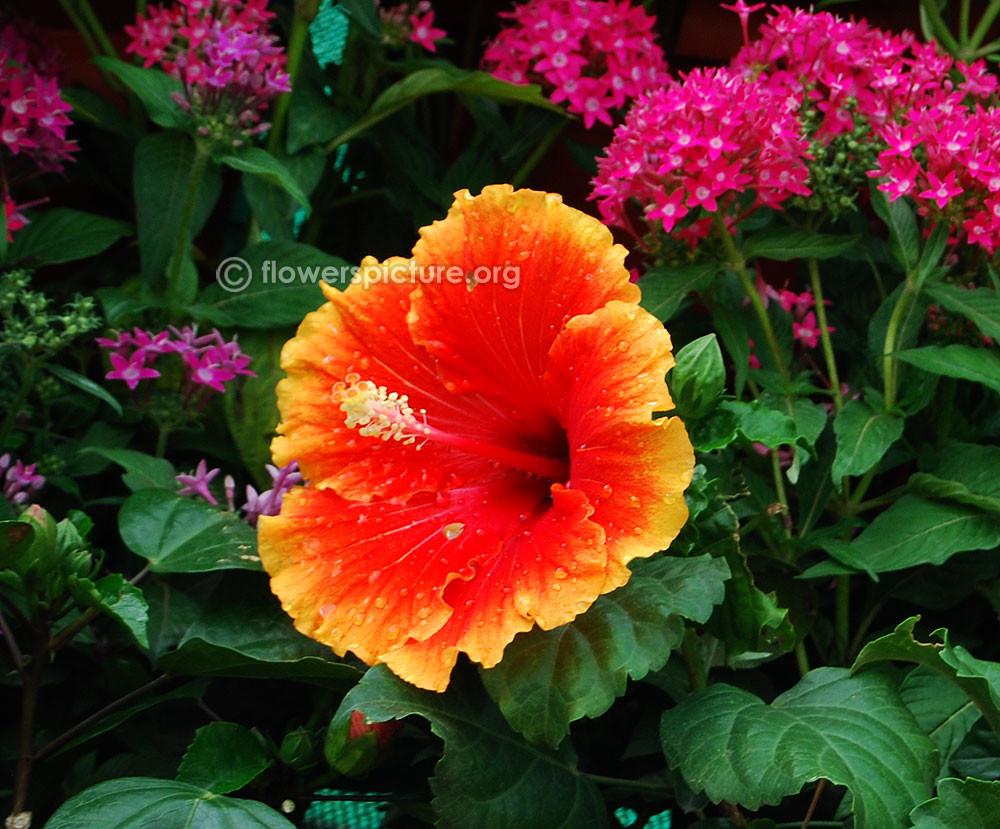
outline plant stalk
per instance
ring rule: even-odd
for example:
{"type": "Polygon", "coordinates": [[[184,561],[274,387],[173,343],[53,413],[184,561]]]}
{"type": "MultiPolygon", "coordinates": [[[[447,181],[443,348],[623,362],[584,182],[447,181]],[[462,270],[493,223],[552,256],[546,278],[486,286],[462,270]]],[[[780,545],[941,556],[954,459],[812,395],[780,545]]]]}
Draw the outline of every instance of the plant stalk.
{"type": "Polygon", "coordinates": [[[899,361],[895,354],[898,349],[901,323],[904,315],[915,295],[915,291],[911,279],[907,276],[903,289],[890,318],[887,328],[883,350],[883,377],[885,393],[884,406],[884,412],[890,413],[896,402],[898,375],[898,365],[899,361]]]}
{"type": "Polygon", "coordinates": [[[174,251],[168,266],[166,277],[166,298],[172,302],[176,301],[180,286],[180,280],[184,259],[193,241],[191,231],[192,222],[200,188],[209,157],[208,149],[201,141],[195,140],[195,153],[189,177],[182,216],[174,251]]]}
{"type": "Polygon", "coordinates": [[[840,381],[828,325],[818,264],[816,257],[808,257],[807,262],[816,308],[816,314],[820,329],[820,337],[830,383],[833,395],[833,401],[836,413],[841,410],[843,403],[840,386],[840,381]]]}

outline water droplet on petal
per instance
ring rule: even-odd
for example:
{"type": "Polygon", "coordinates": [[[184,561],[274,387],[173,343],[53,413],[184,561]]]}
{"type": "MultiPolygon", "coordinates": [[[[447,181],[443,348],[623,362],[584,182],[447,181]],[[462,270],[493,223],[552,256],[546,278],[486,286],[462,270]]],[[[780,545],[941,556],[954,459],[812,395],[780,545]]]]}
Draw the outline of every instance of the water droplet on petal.
{"type": "Polygon", "coordinates": [[[449,541],[459,537],[465,531],[465,524],[460,522],[454,522],[445,526],[442,531],[444,535],[449,541]]]}

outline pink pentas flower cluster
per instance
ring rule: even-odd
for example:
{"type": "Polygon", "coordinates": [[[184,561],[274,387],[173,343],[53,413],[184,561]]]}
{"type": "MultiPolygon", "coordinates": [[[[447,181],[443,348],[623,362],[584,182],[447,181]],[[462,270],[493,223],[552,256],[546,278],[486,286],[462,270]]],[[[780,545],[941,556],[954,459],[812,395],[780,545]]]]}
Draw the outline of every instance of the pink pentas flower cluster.
{"type": "Polygon", "coordinates": [[[0,458],[0,491],[7,502],[16,510],[24,507],[29,503],[33,496],[45,483],[45,477],[35,472],[35,464],[26,465],[20,460],[14,461],[9,453],[5,453],[0,458]]]}
{"type": "MultiPolygon", "coordinates": [[[[816,306],[814,294],[808,290],[798,293],[785,288],[777,289],[762,279],[758,278],[756,288],[766,307],[773,301],[778,303],[783,310],[791,316],[793,341],[803,349],[815,349],[819,343],[822,332],[814,310],[816,306]]],[[[750,340],[751,352],[749,361],[751,368],[761,368],[761,362],[754,352],[755,342],[750,340]]],[[[833,333],[836,329],[832,326],[827,326],[828,333],[833,333]]],[[[824,305],[830,305],[830,300],[824,300],[824,305]]]]}
{"type": "Polygon", "coordinates": [[[985,108],[978,104],[970,105],[962,91],[956,91],[929,106],[911,109],[899,121],[879,127],[879,134],[888,146],[878,155],[878,166],[868,174],[880,180],[878,187],[892,199],[908,196],[915,201],[921,214],[949,224],[954,240],[980,246],[992,255],[1000,245],[1000,111],[996,106],[985,108]]]}
{"type": "Polygon", "coordinates": [[[284,70],[286,56],[267,26],[275,14],[267,10],[267,0],[179,0],[173,7],[150,6],[148,16],[138,15],[136,25],[124,27],[132,40],[126,49],[143,57],[146,68],[157,64],[183,84],[184,94],[175,96],[178,105],[191,113],[201,135],[238,147],[246,138],[267,129],[268,124],[261,121],[261,114],[279,93],[290,91],[289,76],[284,70]]]}
{"type": "Polygon", "coordinates": [[[502,15],[513,21],[487,46],[482,59],[482,67],[497,77],[515,83],[538,83],[549,93],[553,103],[567,102],[569,111],[581,115],[586,129],[598,121],[612,125],[611,113],[648,91],[664,86],[669,80],[666,62],[654,34],[655,20],[639,6],[633,7],[625,0],[531,0],[502,15]]]}
{"type": "Polygon", "coordinates": [[[28,222],[20,210],[30,205],[16,203],[12,190],[15,183],[49,172],[61,172],[65,161],[70,160],[78,146],[65,136],[71,121],[67,113],[72,109],[61,97],[55,71],[55,54],[44,47],[27,24],[0,21],[0,162],[0,192],[7,221],[7,236],[28,222]]]}
{"type": "Polygon", "coordinates": [[[239,375],[256,376],[248,367],[251,358],[242,353],[236,340],[226,341],[216,329],[205,335],[198,335],[196,327],[170,328],[155,334],[136,328],[132,333],[124,332],[115,339],[97,338],[96,342],[108,352],[112,369],[104,378],[121,380],[133,391],[142,380],[160,378],[160,372],[152,366],[163,355],[173,354],[181,357],[184,370],[184,396],[187,403],[212,392],[225,392],[227,382],[239,375]]]}
{"type": "Polygon", "coordinates": [[[389,7],[382,6],[381,0],[376,0],[383,33],[382,42],[389,45],[399,46],[409,42],[416,43],[432,53],[436,52],[437,42],[446,37],[448,32],[434,26],[435,13],[429,0],[421,0],[413,7],[405,2],[389,7]]]}
{"type": "Polygon", "coordinates": [[[599,162],[593,193],[604,221],[626,228],[640,238],[630,215],[630,202],[634,200],[649,224],[693,241],[709,234],[711,227],[709,215],[721,211],[730,220],[739,220],[759,206],[778,208],[792,194],[808,195],[807,144],[793,106],[759,79],[724,68],[692,70],[682,81],[644,96],[631,109],[599,162]]]}
{"type": "MultiPolygon", "coordinates": [[[[256,526],[260,515],[272,516],[280,513],[283,496],[295,486],[302,483],[303,479],[296,462],[293,461],[282,468],[267,463],[266,468],[272,480],[272,487],[260,493],[251,485],[247,485],[245,490],[246,502],[239,508],[244,520],[252,526],[256,526]]],[[[218,501],[209,486],[220,472],[220,468],[209,469],[203,458],[192,473],[178,474],[176,479],[181,486],[178,495],[198,495],[213,505],[217,505],[218,501]]],[[[223,480],[223,488],[229,512],[235,512],[235,480],[232,475],[226,475],[223,480]]]]}

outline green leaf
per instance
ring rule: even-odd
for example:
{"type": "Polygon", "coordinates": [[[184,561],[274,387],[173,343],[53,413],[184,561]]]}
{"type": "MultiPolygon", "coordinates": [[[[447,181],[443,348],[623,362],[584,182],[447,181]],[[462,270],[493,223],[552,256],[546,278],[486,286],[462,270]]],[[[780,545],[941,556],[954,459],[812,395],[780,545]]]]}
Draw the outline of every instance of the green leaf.
{"type": "Polygon", "coordinates": [[[464,687],[459,677],[453,677],[448,691],[442,694],[418,689],[398,678],[381,664],[369,669],[359,684],[346,695],[329,728],[333,733],[344,727],[354,710],[362,711],[368,721],[379,722],[415,714],[429,720],[432,732],[444,740],[444,753],[429,784],[435,795],[433,804],[441,829],[465,829],[473,825],[482,829],[536,826],[550,829],[596,829],[607,826],[605,803],[593,783],[576,769],[576,758],[567,744],[557,752],[534,747],[509,728],[497,708],[478,687],[464,687]]]}
{"type": "Polygon", "coordinates": [[[176,488],[176,470],[168,460],[155,457],[146,453],[130,449],[113,447],[88,446],[79,451],[83,453],[99,455],[119,465],[126,471],[121,478],[133,493],[141,489],[167,489],[173,492],[176,488]]]}
{"type": "Polygon", "coordinates": [[[978,509],[957,504],[927,500],[914,495],[904,495],[875,519],[849,546],[838,552],[837,557],[842,563],[870,573],[888,572],[925,564],[941,564],[956,553],[968,550],[990,549],[1000,544],[1000,519],[983,513],[978,509]]]}
{"type": "Polygon", "coordinates": [[[120,403],[103,387],[81,374],[65,367],[49,363],[45,363],[45,369],[59,379],[107,403],[120,417],[123,413],[120,403]]]}
{"type": "Polygon", "coordinates": [[[749,402],[739,401],[724,401],[719,408],[733,413],[736,418],[736,427],[746,440],[761,443],[772,448],[784,445],[794,445],[802,436],[794,421],[787,413],[770,407],[765,400],[760,399],[749,402]]]}
{"type": "Polygon", "coordinates": [[[311,83],[300,75],[292,90],[287,123],[287,151],[294,155],[305,147],[325,144],[350,127],[352,119],[348,113],[338,109],[332,99],[324,93],[317,84],[311,83]]]}
{"type": "MultiPolygon", "coordinates": [[[[299,208],[298,204],[285,189],[258,176],[246,173],[243,177],[243,191],[262,229],[271,240],[291,241],[295,239],[294,227],[299,208]]],[[[278,158],[289,171],[304,194],[309,195],[318,183],[325,167],[326,157],[318,148],[295,156],[282,156],[278,158]]]]}
{"type": "Polygon", "coordinates": [[[670,321],[686,297],[691,293],[705,290],[711,283],[718,270],[718,263],[711,262],[684,267],[657,267],[645,272],[639,283],[642,293],[640,305],[663,321],[670,321]]]}
{"type": "Polygon", "coordinates": [[[900,685],[900,697],[910,710],[922,730],[931,738],[938,750],[940,761],[938,777],[947,776],[951,758],[973,726],[981,718],[981,712],[961,689],[944,676],[919,664],[909,672],[900,685]]]}
{"type": "Polygon", "coordinates": [[[966,443],[952,440],[946,443],[933,458],[929,469],[936,476],[960,483],[973,492],[980,495],[1000,497],[1000,477],[995,472],[1000,465],[1000,447],[991,445],[966,443]]]}
{"type": "Polygon", "coordinates": [[[275,385],[285,375],[280,366],[280,353],[283,345],[290,337],[289,333],[279,329],[266,331],[250,331],[240,337],[241,350],[252,357],[252,365],[257,377],[246,377],[240,384],[227,392],[222,401],[229,432],[247,469],[254,470],[261,476],[257,481],[265,489],[270,488],[270,479],[265,471],[265,465],[271,462],[270,443],[279,420],[275,385]]]}
{"type": "Polygon", "coordinates": [[[241,725],[230,722],[213,722],[198,729],[178,768],[177,780],[205,789],[215,794],[224,794],[241,789],[253,780],[273,763],[259,735],[241,725]]]}
{"type": "Polygon", "coordinates": [[[357,23],[364,30],[377,39],[381,39],[382,33],[382,25],[375,6],[365,0],[341,0],[340,5],[349,14],[352,21],[357,23]]]}
{"type": "Polygon", "coordinates": [[[126,777],[103,782],[89,788],[66,801],[46,823],[46,829],[160,829],[232,829],[294,829],[293,824],[268,806],[255,801],[225,797],[184,782],[144,777],[126,777]]]}
{"type": "Polygon", "coordinates": [[[273,155],[259,147],[247,145],[238,150],[218,157],[216,161],[231,168],[263,179],[282,188],[305,208],[309,209],[309,200],[288,168],[273,155]]]}
{"type": "Polygon", "coordinates": [[[975,493],[964,484],[957,481],[946,480],[930,474],[918,472],[911,475],[906,485],[907,491],[933,499],[944,500],[975,507],[984,511],[1000,513],[1000,498],[975,493]]]}
{"type": "Polygon", "coordinates": [[[25,521],[11,519],[0,521],[0,570],[14,568],[15,564],[31,547],[34,541],[35,530],[32,524],[25,521]]]}
{"type": "Polygon", "coordinates": [[[890,249],[906,274],[915,274],[920,257],[920,248],[919,233],[913,209],[906,199],[900,198],[890,201],[885,193],[879,190],[873,181],[870,189],[872,205],[878,216],[888,225],[890,249]]]}
{"type": "Polygon", "coordinates": [[[8,261],[12,263],[24,263],[32,267],[68,262],[93,256],[105,250],[120,238],[133,235],[136,230],[131,223],[98,215],[65,208],[54,208],[45,212],[17,233],[9,250],[8,261]]]}
{"type": "Polygon", "coordinates": [[[982,334],[1000,341],[1000,297],[995,290],[987,288],[964,289],[948,284],[941,283],[925,288],[925,293],[935,301],[951,311],[961,314],[974,323],[982,334]]]}
{"type": "MultiPolygon", "coordinates": [[[[190,137],[182,133],[168,131],[146,135],[136,147],[134,169],[134,193],[142,275],[147,282],[153,282],[162,276],[174,251],[181,228],[195,157],[195,147],[190,137]]],[[[195,237],[211,213],[221,191],[221,175],[216,165],[206,164],[200,185],[196,188],[190,231],[191,238],[195,237]]]]}
{"type": "Polygon", "coordinates": [[[922,289],[926,281],[933,276],[937,278],[947,273],[949,267],[939,265],[944,253],[947,248],[951,230],[947,222],[936,222],[933,227],[922,252],[918,265],[916,279],[916,286],[918,291],[922,289]]]}
{"type": "Polygon", "coordinates": [[[141,589],[128,582],[121,574],[114,573],[99,579],[93,583],[100,597],[99,606],[102,611],[122,624],[128,629],[143,648],[149,648],[147,632],[148,606],[141,589]]]}
{"type": "Polygon", "coordinates": [[[353,268],[345,261],[306,244],[296,242],[264,241],[246,248],[240,253],[239,274],[250,274],[249,284],[240,291],[228,291],[218,284],[209,285],[198,301],[210,309],[215,323],[247,328],[270,329],[298,324],[306,314],[322,305],[325,300],[319,283],[325,281],[338,287],[342,287],[344,276],[349,282],[353,268]]]}
{"type": "Polygon", "coordinates": [[[1000,781],[986,781],[970,778],[963,780],[947,778],[938,782],[938,796],[918,806],[910,814],[914,829],[994,829],[1000,810],[1000,781]]]}
{"type": "Polygon", "coordinates": [[[768,229],[745,238],[741,246],[742,253],[747,259],[760,258],[782,261],[789,261],[807,258],[824,259],[839,256],[855,247],[861,239],[861,235],[830,235],[793,227],[781,227],[768,229]]]}
{"type": "Polygon", "coordinates": [[[184,128],[192,124],[192,118],[174,101],[173,94],[183,94],[183,87],[180,81],[160,69],[142,68],[110,56],[99,56],[92,59],[93,63],[113,74],[135,93],[142,103],[152,121],[160,126],[168,128],[184,128]]]}
{"type": "Polygon", "coordinates": [[[715,334],[708,334],[689,343],[677,352],[675,365],[671,375],[671,391],[678,413],[684,419],[702,417],[715,408],[725,389],[726,374],[721,350],[715,334]]]}
{"type": "Polygon", "coordinates": [[[569,624],[547,631],[537,629],[518,635],[506,649],[498,666],[481,672],[487,690],[498,703],[507,721],[530,741],[556,748],[568,732],[570,723],[582,717],[595,717],[605,712],[619,695],[624,694],[628,678],[639,679],[663,666],[684,635],[682,616],[704,624],[711,615],[714,606],[722,601],[729,570],[725,562],[708,554],[694,558],[662,557],[643,564],[624,587],[598,598],[592,607],[569,624]]]}
{"type": "Polygon", "coordinates": [[[355,683],[359,677],[358,669],[337,660],[329,648],[297,632],[292,622],[268,588],[266,579],[257,574],[228,573],[221,585],[197,604],[200,613],[185,629],[176,649],[163,654],[157,662],[161,669],[173,674],[270,679],[306,682],[339,690],[355,683]]]}
{"type": "Polygon", "coordinates": [[[119,529],[123,540],[130,550],[148,559],[153,572],[202,572],[227,569],[262,569],[256,547],[256,532],[233,514],[201,501],[191,500],[161,489],[144,489],[132,494],[124,503],[119,513],[119,529]]]}
{"type": "Polygon", "coordinates": [[[868,643],[860,652],[851,669],[853,674],[865,665],[886,660],[912,662],[937,672],[960,688],[979,709],[995,733],[1000,734],[1000,664],[976,659],[963,646],[950,646],[948,631],[942,627],[932,632],[932,637],[940,639],[941,643],[926,643],[917,641],[913,634],[914,627],[920,616],[913,616],[900,623],[893,632],[868,643]]]}
{"type": "Polygon", "coordinates": [[[945,346],[929,346],[897,352],[897,357],[927,372],[980,383],[1000,393],[1000,358],[990,351],[980,348],[957,344],[945,346]]]}
{"type": "Polygon", "coordinates": [[[851,678],[845,669],[821,668],[808,673],[795,687],[776,698],[770,706],[748,691],[718,683],[663,714],[660,734],[670,766],[679,769],[694,792],[703,791],[712,802],[730,801],[756,810],[762,803],[777,804],[785,796],[797,793],[805,783],[824,778],[851,790],[857,829],[906,828],[908,812],[929,796],[938,764],[934,745],[918,727],[888,678],[874,672],[851,678]]]}
{"type": "Polygon", "coordinates": [[[861,475],[867,472],[879,462],[888,450],[902,435],[904,422],[902,418],[875,411],[867,402],[859,399],[848,401],[837,415],[834,421],[837,448],[831,474],[834,482],[838,482],[844,477],[861,475]]]}

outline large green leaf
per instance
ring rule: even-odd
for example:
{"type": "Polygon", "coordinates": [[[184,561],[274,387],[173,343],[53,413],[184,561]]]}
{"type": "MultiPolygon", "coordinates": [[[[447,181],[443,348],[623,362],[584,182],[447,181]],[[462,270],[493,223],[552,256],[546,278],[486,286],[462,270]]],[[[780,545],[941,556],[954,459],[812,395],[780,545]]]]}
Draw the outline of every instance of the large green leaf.
{"type": "Polygon", "coordinates": [[[880,461],[893,443],[901,437],[905,425],[902,418],[875,411],[867,402],[861,399],[848,401],[837,415],[834,422],[837,448],[831,475],[836,483],[844,477],[861,475],[867,472],[880,461]]]}
{"type": "Polygon", "coordinates": [[[949,310],[963,315],[974,323],[982,333],[1000,341],[1000,295],[995,291],[988,288],[963,289],[953,285],[942,283],[925,288],[925,292],[933,299],[949,310]]]}
{"type": "Polygon", "coordinates": [[[821,668],[808,673],[795,687],[776,698],[770,706],[750,692],[725,684],[714,685],[663,714],[660,736],[671,767],[678,769],[695,792],[703,791],[712,802],[729,801],[754,809],[798,792],[805,783],[824,778],[851,790],[858,829],[889,829],[906,827],[909,811],[929,797],[937,768],[936,750],[899,698],[890,678],[873,672],[852,678],[845,669],[821,668]]]}
{"type": "Polygon", "coordinates": [[[938,781],[938,796],[922,804],[912,811],[910,816],[914,829],[995,829],[1000,811],[1000,781],[984,781],[971,778],[963,780],[949,778],[938,781]]]}
{"type": "Polygon", "coordinates": [[[158,69],[139,67],[110,56],[100,56],[93,59],[93,63],[113,74],[134,92],[143,104],[151,120],[160,126],[170,128],[183,128],[191,123],[191,117],[174,100],[174,94],[183,94],[183,86],[179,80],[158,69]]]}
{"type": "Polygon", "coordinates": [[[625,586],[599,598],[590,609],[571,623],[549,631],[537,629],[517,636],[507,648],[499,665],[481,673],[487,690],[498,703],[508,722],[533,742],[557,747],[569,730],[569,723],[579,718],[600,716],[625,690],[628,678],[638,679],[662,667],[685,633],[681,616],[703,623],[710,617],[714,606],[722,601],[729,570],[724,560],[705,555],[693,558],[663,557],[643,564],[625,586]]]}
{"type": "Polygon", "coordinates": [[[986,349],[957,344],[942,346],[928,346],[897,352],[897,357],[923,370],[931,373],[979,383],[1000,393],[1000,358],[986,349]]]}
{"type": "Polygon", "coordinates": [[[890,249],[907,274],[915,274],[920,257],[920,248],[919,233],[913,209],[906,199],[900,198],[890,201],[885,193],[879,190],[873,183],[870,189],[872,206],[888,227],[890,249]]]}
{"type": "MultiPolygon", "coordinates": [[[[295,218],[300,209],[298,202],[282,187],[259,176],[246,173],[243,177],[243,192],[263,230],[271,240],[295,241],[295,218]]],[[[295,156],[280,156],[279,160],[288,170],[304,194],[308,196],[316,188],[325,167],[326,157],[320,150],[315,149],[295,156]]]]}
{"type": "MultiPolygon", "coordinates": [[[[195,148],[190,137],[182,133],[168,131],[147,135],[135,146],[134,191],[142,273],[146,281],[155,281],[162,275],[176,247],[185,208],[195,156],[195,148]]],[[[190,231],[191,238],[195,236],[209,216],[221,192],[221,176],[216,165],[208,164],[196,189],[190,231]]]]}
{"type": "MultiPolygon", "coordinates": [[[[145,648],[149,647],[147,632],[148,606],[144,596],[140,589],[124,579],[121,574],[114,573],[103,577],[94,582],[84,579],[80,582],[90,589],[91,600],[86,603],[99,608],[110,617],[118,621],[130,631],[140,645],[145,648]]],[[[86,591],[78,590],[76,594],[81,595],[86,591]]]]}
{"type": "Polygon", "coordinates": [[[805,229],[788,226],[768,229],[747,237],[740,247],[745,258],[762,258],[783,261],[799,260],[806,258],[824,259],[839,256],[849,251],[857,245],[861,238],[858,234],[848,236],[823,234],[805,229]]]}
{"type": "Polygon", "coordinates": [[[136,230],[131,223],[103,216],[65,208],[55,208],[45,212],[17,233],[9,250],[8,259],[9,263],[24,263],[31,267],[67,262],[92,256],[102,252],[119,239],[133,234],[136,230]]]}
{"type": "Polygon", "coordinates": [[[352,277],[352,267],[345,261],[304,243],[281,241],[265,241],[250,246],[240,253],[240,273],[251,275],[248,284],[240,290],[226,290],[219,284],[212,284],[203,293],[199,301],[214,323],[239,327],[267,329],[298,324],[307,313],[314,310],[325,301],[319,282],[325,281],[342,288],[352,277]]]}
{"type": "Polygon", "coordinates": [[[444,753],[430,782],[435,795],[433,805],[439,819],[436,825],[445,829],[506,829],[531,826],[549,829],[587,829],[607,826],[605,803],[592,782],[578,771],[573,750],[566,745],[556,752],[532,746],[509,727],[492,701],[478,687],[465,687],[457,676],[446,693],[441,694],[414,688],[380,665],[370,669],[359,684],[346,695],[330,726],[331,733],[341,731],[354,710],[361,711],[368,721],[380,722],[416,714],[429,720],[432,732],[444,740],[444,753]]]}
{"type": "Polygon", "coordinates": [[[981,712],[960,687],[951,682],[948,678],[922,665],[918,665],[909,672],[900,685],[900,696],[913,715],[922,730],[931,738],[938,750],[940,760],[939,777],[948,775],[951,758],[973,726],[981,718],[981,712]]]}
{"type": "Polygon", "coordinates": [[[957,481],[943,479],[926,473],[918,472],[911,475],[906,485],[907,491],[933,499],[950,501],[971,506],[989,512],[1000,513],[1000,498],[976,493],[964,484],[957,481]]]}
{"type": "Polygon", "coordinates": [[[180,764],[177,776],[178,780],[203,788],[216,794],[224,794],[241,789],[255,778],[273,762],[259,735],[239,724],[230,722],[213,722],[198,729],[180,764]]]}
{"type": "Polygon", "coordinates": [[[669,321],[685,299],[691,292],[704,290],[709,286],[718,270],[718,263],[712,262],[684,267],[659,267],[649,270],[642,278],[639,283],[642,292],[641,305],[663,321],[669,321]]]}
{"type": "Polygon", "coordinates": [[[46,829],[193,829],[294,829],[293,825],[279,813],[259,802],[220,796],[204,789],[184,782],[144,777],[126,777],[103,782],[89,788],[66,801],[46,823],[46,829]]]}
{"type": "Polygon", "coordinates": [[[855,539],[837,552],[836,556],[841,563],[871,573],[889,572],[923,564],[941,564],[956,553],[968,550],[990,549],[1000,544],[1000,517],[984,513],[977,508],[955,503],[928,500],[908,493],[883,512],[855,539]]]}
{"type": "Polygon", "coordinates": [[[66,367],[51,363],[46,363],[45,369],[59,379],[107,403],[118,415],[122,415],[122,408],[119,402],[102,386],[83,375],[66,367]]]}
{"type": "Polygon", "coordinates": [[[182,633],[176,649],[163,654],[158,661],[159,668],[173,674],[238,677],[303,681],[327,687],[342,688],[357,681],[359,674],[356,668],[336,660],[329,648],[298,633],[274,596],[268,591],[266,579],[256,574],[228,573],[221,585],[197,604],[199,612],[182,633]]]}
{"type": "Polygon", "coordinates": [[[119,529],[123,540],[130,550],[148,559],[154,572],[199,572],[230,569],[261,570],[256,547],[256,532],[232,513],[224,511],[205,502],[188,499],[162,489],[143,489],[132,494],[124,503],[119,513],[119,529]]]}
{"type": "Polygon", "coordinates": [[[319,83],[313,82],[301,74],[292,90],[287,123],[287,151],[292,154],[297,154],[304,148],[312,145],[323,144],[331,140],[350,126],[352,119],[349,113],[337,108],[333,100],[323,92],[319,83]]]}
{"type": "Polygon", "coordinates": [[[889,660],[912,662],[937,672],[959,687],[976,705],[995,732],[1000,734],[1000,664],[977,659],[961,646],[950,646],[947,629],[936,629],[931,635],[942,641],[930,643],[918,642],[912,632],[919,617],[915,616],[901,622],[892,633],[868,643],[859,654],[852,668],[853,673],[869,663],[889,660]]]}

